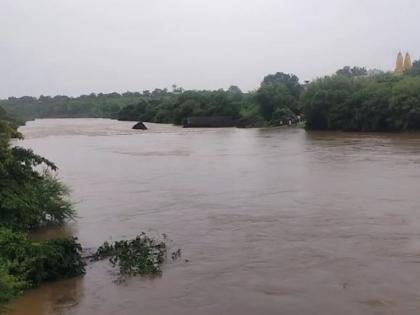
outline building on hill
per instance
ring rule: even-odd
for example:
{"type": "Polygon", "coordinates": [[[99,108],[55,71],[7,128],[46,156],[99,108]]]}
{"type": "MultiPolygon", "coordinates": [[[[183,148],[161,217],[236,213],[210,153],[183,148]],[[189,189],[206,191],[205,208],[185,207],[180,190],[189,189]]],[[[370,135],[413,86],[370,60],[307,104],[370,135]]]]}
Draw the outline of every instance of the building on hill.
{"type": "Polygon", "coordinates": [[[409,53],[407,51],[404,61],[404,71],[407,71],[411,69],[412,67],[412,63],[411,58],[409,53]]]}
{"type": "Polygon", "coordinates": [[[412,63],[410,54],[407,52],[404,59],[404,57],[400,51],[397,56],[395,71],[394,70],[395,73],[400,75],[409,70],[412,68],[412,63]]]}
{"type": "Polygon", "coordinates": [[[401,52],[399,52],[397,56],[395,71],[396,74],[403,74],[404,70],[404,61],[403,56],[401,52]]]}

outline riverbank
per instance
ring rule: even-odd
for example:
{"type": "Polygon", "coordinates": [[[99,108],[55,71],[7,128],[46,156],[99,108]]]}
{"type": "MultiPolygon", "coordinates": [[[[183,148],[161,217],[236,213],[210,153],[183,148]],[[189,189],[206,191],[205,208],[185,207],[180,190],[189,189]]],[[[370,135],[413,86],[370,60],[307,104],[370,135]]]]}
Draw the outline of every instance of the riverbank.
{"type": "Polygon", "coordinates": [[[68,220],[73,219],[75,213],[67,197],[67,188],[52,174],[58,169],[54,163],[28,149],[11,145],[11,139],[23,137],[17,130],[16,121],[8,116],[3,112],[0,122],[0,266],[0,313],[4,312],[4,304],[20,295],[24,290],[38,286],[43,282],[78,276],[85,272],[84,265],[81,258],[81,248],[75,238],[61,238],[40,242],[29,240],[27,236],[28,232],[44,227],[64,224],[68,220]]]}

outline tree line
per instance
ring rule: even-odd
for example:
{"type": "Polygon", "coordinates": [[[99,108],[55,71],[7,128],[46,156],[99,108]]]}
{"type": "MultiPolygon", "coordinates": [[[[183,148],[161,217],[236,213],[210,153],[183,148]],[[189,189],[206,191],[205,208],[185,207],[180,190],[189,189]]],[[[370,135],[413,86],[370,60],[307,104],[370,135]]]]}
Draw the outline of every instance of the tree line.
{"type": "Polygon", "coordinates": [[[320,130],[377,131],[399,131],[420,129],[419,122],[419,95],[420,60],[414,62],[411,70],[403,75],[396,75],[378,70],[368,70],[363,67],[344,67],[332,75],[302,84],[296,75],[279,72],[264,77],[258,89],[248,92],[242,92],[237,86],[213,91],[203,90],[188,90],[175,86],[170,89],[156,89],[152,91],[84,95],[77,97],[57,96],[25,97],[0,100],[0,104],[9,112],[26,119],[41,118],[56,118],[95,117],[110,118],[122,120],[167,123],[182,125],[188,117],[197,117],[228,116],[235,120],[238,127],[254,127],[279,126],[298,121],[300,117],[305,117],[307,129],[320,130]]]}
{"type": "Polygon", "coordinates": [[[412,70],[403,75],[395,75],[391,73],[383,73],[371,76],[359,75],[345,75],[339,74],[319,79],[311,83],[301,98],[301,102],[304,107],[307,129],[320,130],[365,131],[403,131],[420,130],[420,63],[416,61],[412,70]]]}
{"type": "Polygon", "coordinates": [[[186,90],[173,85],[172,90],[164,89],[156,89],[152,91],[100,94],[83,95],[78,97],[56,96],[42,96],[38,98],[26,96],[18,98],[11,97],[6,100],[0,100],[0,105],[9,112],[28,120],[36,118],[110,118],[122,120],[168,123],[180,125],[190,116],[229,116],[245,127],[255,127],[275,125],[289,119],[294,119],[301,111],[298,100],[302,87],[297,76],[281,73],[277,73],[265,77],[258,90],[244,93],[236,86],[232,86],[225,90],[221,89],[212,91],[204,90],[186,90]]]}

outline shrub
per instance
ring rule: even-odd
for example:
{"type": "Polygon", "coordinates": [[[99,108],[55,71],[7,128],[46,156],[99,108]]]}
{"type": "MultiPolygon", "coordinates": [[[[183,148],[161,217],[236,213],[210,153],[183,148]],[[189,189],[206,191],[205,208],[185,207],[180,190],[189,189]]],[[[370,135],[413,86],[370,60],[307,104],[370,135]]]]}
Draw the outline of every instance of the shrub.
{"type": "Polygon", "coordinates": [[[2,305],[21,294],[22,290],[25,286],[24,282],[17,279],[17,277],[10,275],[8,272],[6,264],[0,259],[0,314],[6,310],[2,305]]]}
{"type": "Polygon", "coordinates": [[[8,274],[18,279],[28,287],[38,286],[43,281],[50,281],[77,276],[85,273],[84,264],[81,255],[81,247],[76,238],[68,238],[56,239],[43,242],[32,242],[22,233],[18,232],[14,232],[8,229],[0,228],[0,256],[3,262],[3,265],[7,267],[8,274]]]}
{"type": "Polygon", "coordinates": [[[121,275],[145,275],[149,274],[153,275],[161,273],[161,266],[166,257],[167,251],[167,247],[164,241],[159,241],[151,238],[144,233],[142,233],[132,240],[127,240],[117,241],[112,244],[106,242],[101,246],[98,249],[94,256],[94,260],[99,260],[108,258],[113,266],[118,265],[121,275]]]}

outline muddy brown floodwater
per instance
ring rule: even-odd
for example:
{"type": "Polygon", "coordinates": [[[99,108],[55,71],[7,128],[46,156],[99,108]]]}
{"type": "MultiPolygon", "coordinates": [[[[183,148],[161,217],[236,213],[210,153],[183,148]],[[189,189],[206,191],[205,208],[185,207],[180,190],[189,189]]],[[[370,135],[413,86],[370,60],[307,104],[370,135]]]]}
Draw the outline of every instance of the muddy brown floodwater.
{"type": "Polygon", "coordinates": [[[70,186],[79,216],[78,221],[63,228],[38,233],[33,237],[42,238],[60,235],[76,235],[85,247],[96,247],[104,241],[131,237],[143,230],[153,235],[168,234],[174,248],[182,248],[182,259],[165,265],[162,277],[154,279],[133,278],[124,283],[117,283],[115,274],[106,262],[89,265],[85,277],[48,284],[30,291],[11,305],[13,315],[96,315],[275,314],[420,314],[420,134],[373,134],[305,132],[301,129],[184,129],[166,125],[148,124],[149,131],[131,131],[131,123],[99,119],[64,119],[60,120],[37,120],[20,129],[27,138],[19,143],[58,163],[60,177],[70,186]]]}

